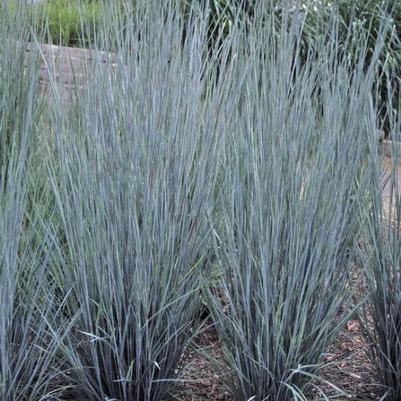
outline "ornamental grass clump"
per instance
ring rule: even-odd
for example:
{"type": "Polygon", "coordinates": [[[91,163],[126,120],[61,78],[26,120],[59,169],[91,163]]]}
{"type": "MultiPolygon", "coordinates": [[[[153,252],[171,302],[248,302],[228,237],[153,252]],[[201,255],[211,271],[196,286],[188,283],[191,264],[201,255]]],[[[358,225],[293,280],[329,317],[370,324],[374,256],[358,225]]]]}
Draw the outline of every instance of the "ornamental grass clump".
{"type": "MultiPolygon", "coordinates": [[[[294,18],[277,31],[274,22],[262,16],[235,44],[236,66],[230,80],[243,82],[238,104],[228,126],[225,145],[221,202],[222,220],[216,231],[216,251],[219,256],[222,278],[215,291],[211,291],[213,312],[224,347],[228,370],[227,383],[234,398],[239,401],[248,400],[305,400],[311,390],[320,392],[319,369],[324,362],[324,357],[347,318],[347,307],[350,295],[347,289],[351,259],[359,227],[357,211],[366,171],[367,139],[374,134],[374,111],[371,99],[375,63],[364,70],[364,50],[359,51],[360,61],[355,69],[350,68],[347,59],[339,54],[335,27],[328,29],[323,40],[310,49],[306,59],[301,63],[299,55],[302,22],[294,18]]],[[[379,53],[379,43],[374,56],[379,53]]]]}
{"type": "Polygon", "coordinates": [[[46,288],[45,271],[46,265],[44,250],[36,240],[36,220],[33,213],[27,209],[27,190],[30,177],[30,169],[38,119],[38,112],[36,99],[39,74],[37,61],[32,53],[28,58],[26,54],[26,38],[28,34],[23,13],[15,19],[6,17],[7,13],[3,10],[0,20],[0,98],[0,401],[32,401],[44,399],[57,392],[50,386],[57,369],[53,364],[57,345],[57,337],[50,334],[50,326],[55,312],[51,297],[51,287],[46,288]]]}
{"type": "Polygon", "coordinates": [[[391,101],[388,106],[388,119],[391,130],[391,137],[394,141],[391,146],[391,158],[381,157],[382,153],[375,142],[371,144],[370,164],[370,208],[362,214],[368,223],[366,235],[363,242],[363,263],[368,293],[368,298],[363,312],[361,321],[366,339],[369,344],[369,355],[377,373],[378,383],[383,386],[385,395],[383,399],[394,401],[401,399],[401,249],[401,223],[400,150],[399,145],[401,129],[400,106],[394,111],[393,95],[397,93],[393,88],[394,77],[390,77],[388,84],[388,96],[391,101]]]}
{"type": "MultiPolygon", "coordinates": [[[[220,146],[221,114],[232,102],[225,98],[224,82],[203,59],[207,51],[207,20],[196,17],[185,25],[177,9],[149,2],[139,9],[140,18],[133,17],[126,27],[130,40],[119,40],[119,49],[113,56],[114,63],[95,60],[88,68],[88,82],[76,89],[76,101],[68,113],[58,103],[53,112],[54,136],[54,158],[49,165],[53,191],[57,203],[60,226],[55,225],[53,241],[57,250],[52,259],[53,276],[61,292],[68,295],[64,310],[67,319],[73,320],[72,333],[63,343],[63,354],[69,368],[68,381],[76,386],[80,399],[135,401],[156,401],[165,399],[179,378],[179,361],[188,342],[195,331],[199,312],[200,277],[204,269],[210,234],[210,217],[214,210],[213,196],[220,146]]],[[[108,48],[108,35],[99,37],[103,48],[108,48]]],[[[225,50],[220,48],[220,63],[226,59],[225,50]]],[[[53,85],[57,101],[57,85],[53,85]]]]}

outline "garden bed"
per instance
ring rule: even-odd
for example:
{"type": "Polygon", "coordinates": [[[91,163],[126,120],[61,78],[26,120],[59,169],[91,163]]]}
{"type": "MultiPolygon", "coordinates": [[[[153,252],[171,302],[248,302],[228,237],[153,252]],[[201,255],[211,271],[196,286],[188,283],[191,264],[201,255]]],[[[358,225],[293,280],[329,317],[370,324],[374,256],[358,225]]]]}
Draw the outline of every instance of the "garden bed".
{"type": "MultiPolygon", "coordinates": [[[[116,55],[93,50],[27,44],[32,37],[18,30],[11,41],[12,28],[21,26],[5,19],[0,26],[0,37],[6,45],[0,49],[0,227],[0,401],[54,399],[144,401],[165,401],[171,395],[183,401],[306,401],[327,397],[341,399],[379,399],[387,390],[393,401],[401,399],[400,318],[401,207],[386,227],[382,208],[398,181],[398,165],[390,171],[393,186],[381,193],[383,170],[393,163],[384,147],[378,159],[376,127],[381,109],[374,97],[381,62],[367,50],[368,32],[361,31],[352,63],[338,40],[335,17],[316,40],[305,55],[297,20],[282,20],[266,6],[255,17],[255,28],[242,19],[218,37],[219,47],[212,46],[208,12],[196,12],[191,26],[181,8],[151,1],[148,9],[136,9],[122,32],[113,25],[119,46],[116,55]],[[48,113],[37,95],[37,81],[55,104],[48,113]],[[77,100],[70,111],[62,100],[72,94],[77,100]],[[130,59],[122,69],[118,61],[130,59]]],[[[391,101],[386,112],[389,130],[395,139],[401,113],[393,113],[391,101]]],[[[386,84],[390,88],[396,77],[390,76],[386,84]]]]}
{"type": "MultiPolygon", "coordinates": [[[[322,371],[322,378],[345,392],[346,396],[339,395],[337,391],[327,384],[318,383],[328,396],[333,396],[337,400],[347,399],[352,401],[377,400],[384,394],[380,389],[380,385],[376,383],[374,368],[365,352],[368,345],[364,339],[357,319],[351,319],[348,323],[327,355],[326,360],[329,364],[322,371]]],[[[174,399],[181,401],[234,401],[221,379],[230,372],[225,371],[224,357],[222,350],[222,345],[213,326],[209,326],[195,340],[193,346],[187,353],[185,358],[186,366],[183,376],[184,383],[179,386],[174,399]]],[[[322,395],[317,393],[313,399],[319,399],[322,395]]]]}

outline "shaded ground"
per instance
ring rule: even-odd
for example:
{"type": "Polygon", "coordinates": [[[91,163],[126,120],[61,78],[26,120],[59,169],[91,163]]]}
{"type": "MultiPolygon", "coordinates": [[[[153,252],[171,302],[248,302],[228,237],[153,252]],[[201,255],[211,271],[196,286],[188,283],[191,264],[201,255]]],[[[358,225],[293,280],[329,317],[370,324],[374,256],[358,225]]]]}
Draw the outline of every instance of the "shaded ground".
{"type": "Polygon", "coordinates": [[[188,350],[184,358],[184,362],[185,366],[183,374],[184,383],[179,386],[175,394],[175,399],[181,401],[233,401],[223,382],[221,372],[224,372],[224,366],[222,349],[222,345],[213,326],[209,326],[195,339],[193,347],[188,350]],[[211,362],[210,358],[214,359],[211,362]]]}
{"type": "MultiPolygon", "coordinates": [[[[330,364],[322,370],[323,378],[345,392],[348,395],[341,395],[328,385],[319,383],[325,394],[338,400],[376,400],[380,398],[379,388],[375,384],[375,379],[373,369],[365,352],[366,345],[362,336],[359,324],[356,320],[351,320],[347,325],[326,357],[330,364]]],[[[202,352],[198,352],[193,349],[186,354],[186,361],[188,365],[184,372],[184,380],[189,380],[180,386],[176,395],[176,400],[187,401],[233,401],[224,385],[218,370],[202,352]]],[[[196,346],[201,347],[217,360],[221,370],[224,371],[223,357],[220,342],[214,329],[210,327],[197,338],[196,346]]]]}

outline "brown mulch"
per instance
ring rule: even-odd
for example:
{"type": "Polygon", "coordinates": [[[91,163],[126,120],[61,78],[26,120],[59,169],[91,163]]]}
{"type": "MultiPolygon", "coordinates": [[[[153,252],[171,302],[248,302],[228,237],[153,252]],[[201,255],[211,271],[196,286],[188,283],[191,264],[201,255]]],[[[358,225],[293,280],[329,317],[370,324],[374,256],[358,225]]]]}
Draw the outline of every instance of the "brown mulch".
{"type": "MultiPolygon", "coordinates": [[[[384,392],[376,382],[375,372],[372,364],[367,355],[368,345],[363,335],[359,321],[356,317],[350,319],[325,357],[326,364],[319,373],[324,381],[315,384],[323,391],[325,396],[337,400],[366,401],[379,400],[384,392]]],[[[215,327],[211,324],[194,340],[194,346],[187,352],[183,361],[183,378],[185,382],[179,386],[175,399],[179,401],[234,401],[224,383],[223,377],[226,371],[221,342],[218,337],[215,327]]],[[[355,305],[362,299],[367,290],[360,267],[353,265],[349,289],[352,293],[355,305]]],[[[317,391],[309,398],[316,400],[323,398],[317,391]]]]}
{"type": "Polygon", "coordinates": [[[203,330],[194,341],[194,345],[185,353],[183,364],[184,365],[183,376],[184,383],[178,386],[174,394],[174,398],[178,401],[233,401],[222,379],[221,374],[224,370],[224,366],[222,346],[215,329],[212,324],[203,330]]]}
{"type": "MultiPolygon", "coordinates": [[[[379,388],[375,383],[375,373],[365,351],[367,346],[363,337],[358,320],[351,319],[339,336],[336,343],[325,357],[328,363],[322,370],[322,377],[343,391],[345,395],[340,393],[326,383],[317,383],[327,396],[340,400],[356,400],[361,401],[378,400],[382,394],[379,388]]],[[[224,365],[222,349],[222,345],[213,326],[209,326],[195,341],[195,345],[185,354],[183,378],[185,382],[179,386],[174,398],[179,401],[232,401],[229,391],[224,385],[221,372],[224,372],[224,365]],[[210,358],[214,359],[212,363],[210,358]]]]}
{"type": "MultiPolygon", "coordinates": [[[[367,353],[369,346],[364,336],[360,322],[356,317],[349,320],[329,352],[326,356],[328,366],[323,368],[322,372],[324,379],[338,387],[347,394],[347,397],[341,396],[338,399],[365,400],[378,400],[383,395],[383,391],[377,383],[374,367],[370,361],[367,353]]],[[[364,297],[368,290],[361,267],[354,265],[351,274],[349,289],[353,295],[353,300],[354,304],[358,304],[364,297]]],[[[325,390],[327,395],[332,395],[336,392],[326,386],[325,390]]]]}
{"type": "MultiPolygon", "coordinates": [[[[358,320],[351,319],[338,337],[336,342],[327,355],[326,359],[329,364],[321,370],[324,379],[333,384],[344,392],[346,396],[337,393],[337,399],[363,400],[375,400],[379,399],[381,395],[379,387],[375,384],[375,374],[374,369],[366,353],[367,346],[358,320]]],[[[326,395],[336,395],[336,391],[328,386],[323,386],[326,395]]]]}

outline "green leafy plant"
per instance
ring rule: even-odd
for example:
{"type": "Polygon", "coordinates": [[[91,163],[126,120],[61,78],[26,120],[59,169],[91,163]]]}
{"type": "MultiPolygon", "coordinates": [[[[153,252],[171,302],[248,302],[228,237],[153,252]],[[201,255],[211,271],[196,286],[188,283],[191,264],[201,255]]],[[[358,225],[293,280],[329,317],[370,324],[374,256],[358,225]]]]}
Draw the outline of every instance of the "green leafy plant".
{"type": "Polygon", "coordinates": [[[48,40],[55,44],[72,45],[79,45],[85,47],[86,43],[90,42],[94,36],[96,28],[100,24],[101,7],[98,2],[90,1],[47,0],[34,5],[39,16],[39,26],[43,27],[48,36],[48,40]]]}

